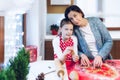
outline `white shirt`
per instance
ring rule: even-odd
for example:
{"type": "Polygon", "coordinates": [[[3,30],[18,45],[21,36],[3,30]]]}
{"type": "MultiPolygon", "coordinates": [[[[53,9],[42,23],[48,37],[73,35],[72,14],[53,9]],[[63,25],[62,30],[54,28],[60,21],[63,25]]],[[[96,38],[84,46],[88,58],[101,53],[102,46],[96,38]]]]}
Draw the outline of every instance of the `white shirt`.
{"type": "Polygon", "coordinates": [[[89,48],[93,56],[96,56],[98,53],[98,51],[96,47],[96,43],[95,38],[92,32],[89,24],[83,27],[80,27],[80,30],[83,36],[86,41],[89,48]]]}
{"type": "MultiPolygon", "coordinates": [[[[55,37],[52,41],[53,48],[55,55],[56,53],[59,59],[62,55],[63,54],[61,49],[60,46],[60,37],[59,36],[55,37]]],[[[78,42],[76,37],[75,36],[71,36],[71,39],[73,39],[73,44],[74,42],[73,47],[75,54],[78,54],[77,44],[78,42]]]]}

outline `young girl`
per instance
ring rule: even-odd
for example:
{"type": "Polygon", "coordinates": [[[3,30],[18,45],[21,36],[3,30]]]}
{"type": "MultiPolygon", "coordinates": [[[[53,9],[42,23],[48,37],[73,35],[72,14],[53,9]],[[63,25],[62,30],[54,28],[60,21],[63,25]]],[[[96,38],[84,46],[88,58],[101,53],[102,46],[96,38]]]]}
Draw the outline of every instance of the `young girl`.
{"type": "MultiPolygon", "coordinates": [[[[55,61],[57,59],[62,63],[60,64],[64,64],[65,62],[66,66],[66,67],[69,71],[68,70],[68,75],[72,75],[70,74],[72,70],[72,67],[74,67],[75,63],[78,62],[79,58],[80,57],[76,54],[78,53],[77,48],[77,39],[76,37],[72,35],[73,31],[73,27],[72,23],[67,19],[65,18],[61,20],[60,27],[60,34],[55,38],[54,38],[52,42],[54,51],[54,57],[55,61]]],[[[77,76],[75,77],[74,75],[74,79],[72,79],[70,80],[75,80],[75,78],[77,78],[77,76]]],[[[73,72],[72,72],[73,74],[75,73],[73,72]]]]}

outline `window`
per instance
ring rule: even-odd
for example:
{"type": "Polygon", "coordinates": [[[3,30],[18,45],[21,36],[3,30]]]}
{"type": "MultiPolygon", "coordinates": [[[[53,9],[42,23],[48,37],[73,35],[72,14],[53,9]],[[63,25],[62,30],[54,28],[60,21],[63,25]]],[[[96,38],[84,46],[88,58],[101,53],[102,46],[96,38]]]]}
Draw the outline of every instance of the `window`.
{"type": "Polygon", "coordinates": [[[4,52],[5,58],[4,59],[6,60],[4,60],[6,64],[10,58],[16,56],[16,53],[19,49],[20,48],[24,46],[23,43],[23,34],[24,36],[23,27],[23,15],[16,14],[18,15],[13,15],[5,16],[5,42],[4,40],[5,44],[4,42],[5,47],[4,45],[5,49],[4,47],[5,51],[4,49],[5,54],[4,52]]]}

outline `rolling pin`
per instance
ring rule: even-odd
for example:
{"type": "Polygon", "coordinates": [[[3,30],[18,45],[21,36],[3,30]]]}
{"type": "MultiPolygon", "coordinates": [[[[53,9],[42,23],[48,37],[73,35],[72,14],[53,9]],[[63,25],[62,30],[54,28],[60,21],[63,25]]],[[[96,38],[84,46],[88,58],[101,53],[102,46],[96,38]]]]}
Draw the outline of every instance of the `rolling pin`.
{"type": "Polygon", "coordinates": [[[62,79],[60,80],[64,80],[64,74],[65,74],[63,66],[59,59],[55,59],[55,63],[57,75],[62,79]]]}

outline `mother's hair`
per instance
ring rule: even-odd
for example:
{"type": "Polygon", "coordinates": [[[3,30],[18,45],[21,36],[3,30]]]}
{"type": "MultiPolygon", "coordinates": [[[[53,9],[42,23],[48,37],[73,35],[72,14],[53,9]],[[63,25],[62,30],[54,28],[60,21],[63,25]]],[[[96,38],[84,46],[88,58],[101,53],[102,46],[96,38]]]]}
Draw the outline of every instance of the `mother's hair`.
{"type": "Polygon", "coordinates": [[[83,19],[84,18],[84,14],[82,10],[76,5],[72,5],[68,7],[67,7],[64,13],[64,16],[68,19],[69,19],[68,16],[68,14],[71,12],[69,11],[74,11],[82,14],[83,19]]]}

